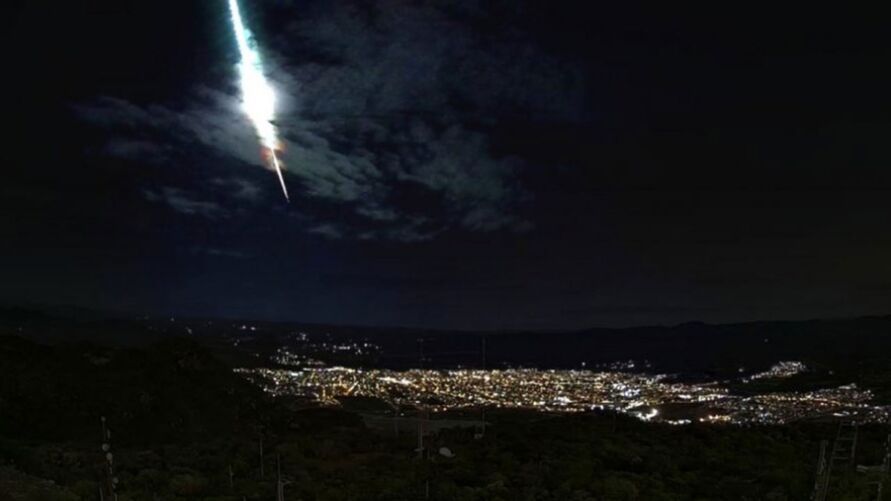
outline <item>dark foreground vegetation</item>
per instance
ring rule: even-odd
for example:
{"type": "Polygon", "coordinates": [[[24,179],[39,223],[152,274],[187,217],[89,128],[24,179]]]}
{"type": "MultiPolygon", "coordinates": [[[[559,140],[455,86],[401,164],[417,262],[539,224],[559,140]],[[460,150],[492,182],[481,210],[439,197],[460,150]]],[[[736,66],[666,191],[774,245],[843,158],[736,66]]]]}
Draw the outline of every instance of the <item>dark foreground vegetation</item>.
{"type": "MultiPolygon", "coordinates": [[[[644,423],[613,415],[548,416],[539,414],[490,412],[485,416],[490,425],[481,439],[472,428],[446,429],[426,438],[427,456],[419,459],[416,434],[367,429],[360,414],[336,409],[313,409],[298,401],[270,400],[192,342],[174,339],[143,349],[113,349],[84,345],[49,348],[14,337],[0,337],[0,500],[96,500],[103,475],[100,416],[105,416],[113,432],[111,441],[120,500],[274,500],[280,462],[286,500],[401,500],[428,499],[449,500],[804,500],[812,493],[820,440],[834,438],[834,424],[811,423],[780,427],[663,426],[644,423]],[[438,453],[446,446],[454,457],[438,453]],[[261,476],[260,441],[264,447],[261,476]]],[[[887,428],[863,427],[859,438],[857,464],[880,463],[887,428]]],[[[838,478],[834,499],[874,499],[875,490],[861,473],[838,478]]]]}

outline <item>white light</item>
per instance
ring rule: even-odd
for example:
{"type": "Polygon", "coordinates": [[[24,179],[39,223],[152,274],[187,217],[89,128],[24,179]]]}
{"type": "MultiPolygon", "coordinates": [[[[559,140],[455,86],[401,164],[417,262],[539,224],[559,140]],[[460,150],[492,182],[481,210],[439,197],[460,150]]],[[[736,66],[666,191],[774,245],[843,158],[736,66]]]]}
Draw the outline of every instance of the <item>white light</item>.
{"type": "Polygon", "coordinates": [[[283,178],[282,169],[277,157],[276,151],[279,146],[277,134],[274,124],[276,104],[276,96],[275,91],[264,75],[262,60],[256,46],[253,36],[249,30],[245,28],[237,0],[229,0],[231,19],[236,38],[240,56],[240,61],[238,65],[242,94],[242,108],[254,126],[262,146],[269,151],[273,168],[277,173],[285,198],[289,201],[289,196],[283,178]]]}

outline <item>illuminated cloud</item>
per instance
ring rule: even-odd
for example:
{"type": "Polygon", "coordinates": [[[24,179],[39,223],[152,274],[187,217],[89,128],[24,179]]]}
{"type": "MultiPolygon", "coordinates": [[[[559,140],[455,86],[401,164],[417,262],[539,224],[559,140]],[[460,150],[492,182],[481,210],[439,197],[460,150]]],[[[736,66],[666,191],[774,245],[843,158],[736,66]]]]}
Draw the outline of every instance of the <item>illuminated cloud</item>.
{"type": "MultiPolygon", "coordinates": [[[[423,240],[450,228],[478,232],[531,230],[532,223],[517,214],[519,207],[531,200],[518,179],[526,164],[517,157],[495,152],[490,136],[504,113],[535,113],[541,120],[576,121],[583,80],[558,60],[506,32],[492,43],[483,46],[467,24],[440,8],[397,2],[380,6],[374,22],[349,5],[318,6],[296,17],[267,48],[263,63],[278,88],[281,112],[274,124],[280,129],[281,158],[288,167],[288,182],[304,201],[299,209],[316,221],[307,231],[335,238],[334,232],[315,229],[337,227],[352,229],[336,234],[341,238],[423,240]],[[354,218],[343,219],[345,211],[324,210],[331,203],[347,207],[354,218]]],[[[269,99],[255,105],[251,121],[245,118],[239,98],[220,90],[201,87],[180,107],[169,104],[140,105],[108,96],[78,105],[79,115],[97,125],[118,128],[122,144],[106,147],[105,154],[144,161],[153,156],[152,145],[159,151],[156,159],[175,163],[175,152],[200,146],[249,164],[260,165],[251,123],[270,123],[269,99]],[[152,139],[145,139],[146,127],[156,131],[152,139]]]]}

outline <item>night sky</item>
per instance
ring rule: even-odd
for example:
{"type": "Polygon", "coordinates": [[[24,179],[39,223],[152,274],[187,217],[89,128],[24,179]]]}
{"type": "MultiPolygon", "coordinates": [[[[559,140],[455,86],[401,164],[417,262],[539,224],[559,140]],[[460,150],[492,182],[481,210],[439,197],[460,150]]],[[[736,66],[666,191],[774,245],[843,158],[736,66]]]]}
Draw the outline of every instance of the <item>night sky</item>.
{"type": "Polygon", "coordinates": [[[617,3],[503,0],[486,2],[240,0],[282,101],[279,111],[292,204],[285,203],[274,174],[263,165],[256,136],[239,108],[236,49],[225,0],[162,1],[110,0],[67,2],[44,0],[4,7],[5,83],[3,176],[0,180],[0,303],[66,305],[150,314],[241,317],[346,324],[419,326],[449,329],[545,329],[848,316],[891,312],[891,73],[891,37],[884,17],[870,11],[748,10],[747,5],[718,4],[713,10],[618,9],[617,3]]]}

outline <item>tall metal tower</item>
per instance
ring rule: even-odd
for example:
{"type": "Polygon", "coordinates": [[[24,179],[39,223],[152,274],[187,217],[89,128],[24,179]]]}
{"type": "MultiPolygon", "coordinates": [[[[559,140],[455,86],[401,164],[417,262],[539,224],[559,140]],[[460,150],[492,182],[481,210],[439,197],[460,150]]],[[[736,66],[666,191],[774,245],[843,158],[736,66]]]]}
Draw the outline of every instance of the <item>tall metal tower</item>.
{"type": "Polygon", "coordinates": [[[826,458],[826,454],[829,442],[828,440],[822,440],[820,443],[820,452],[816,472],[814,490],[811,497],[812,500],[821,501],[826,497],[822,492],[828,467],[826,458]]]}
{"type": "Polygon", "coordinates": [[[851,470],[854,464],[855,459],[858,434],[858,428],[856,422],[840,422],[826,470],[821,483],[815,490],[814,501],[826,501],[831,491],[833,483],[833,475],[837,476],[851,470]]]}

